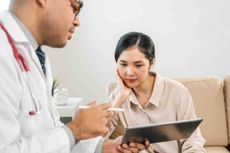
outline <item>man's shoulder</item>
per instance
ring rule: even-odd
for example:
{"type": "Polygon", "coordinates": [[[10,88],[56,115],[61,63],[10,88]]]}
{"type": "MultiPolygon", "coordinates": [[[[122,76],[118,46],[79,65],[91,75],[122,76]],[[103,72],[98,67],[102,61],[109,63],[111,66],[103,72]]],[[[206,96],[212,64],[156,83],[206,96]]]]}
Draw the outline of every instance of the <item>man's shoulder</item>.
{"type": "Polygon", "coordinates": [[[19,24],[16,20],[16,19],[12,13],[8,11],[4,11],[0,16],[0,21],[13,40],[16,43],[23,43],[28,42],[28,41],[22,29],[19,24]]]}
{"type": "Polygon", "coordinates": [[[11,16],[10,12],[8,11],[4,11],[0,13],[0,20],[1,24],[3,22],[5,22],[5,20],[11,16]]]}
{"type": "Polygon", "coordinates": [[[13,55],[12,51],[8,51],[11,50],[12,50],[12,49],[6,35],[4,31],[0,28],[0,56],[10,56],[8,55],[12,56],[13,55]]]}

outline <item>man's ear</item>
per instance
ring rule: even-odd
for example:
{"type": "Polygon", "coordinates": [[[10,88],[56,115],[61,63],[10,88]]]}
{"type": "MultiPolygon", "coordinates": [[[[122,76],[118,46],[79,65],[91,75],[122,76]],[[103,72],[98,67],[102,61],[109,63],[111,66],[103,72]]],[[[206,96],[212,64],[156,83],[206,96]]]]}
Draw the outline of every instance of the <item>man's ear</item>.
{"type": "Polygon", "coordinates": [[[41,8],[47,7],[48,2],[47,4],[48,0],[36,0],[37,4],[41,7],[43,7],[41,8]]]}

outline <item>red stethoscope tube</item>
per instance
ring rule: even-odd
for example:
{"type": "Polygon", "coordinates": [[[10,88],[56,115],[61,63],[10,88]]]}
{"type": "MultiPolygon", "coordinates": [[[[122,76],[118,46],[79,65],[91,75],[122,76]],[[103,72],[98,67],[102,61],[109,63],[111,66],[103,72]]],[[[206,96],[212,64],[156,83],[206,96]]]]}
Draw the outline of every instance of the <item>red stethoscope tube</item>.
{"type": "Polygon", "coordinates": [[[22,72],[26,72],[26,73],[28,77],[31,81],[31,85],[30,87],[28,84],[28,88],[32,97],[34,102],[35,110],[31,110],[29,111],[29,115],[35,115],[40,109],[39,104],[40,106],[39,98],[38,100],[37,92],[35,88],[35,86],[29,72],[29,67],[22,55],[19,53],[11,37],[8,32],[2,24],[3,23],[0,23],[0,27],[5,33],[7,37],[8,41],[12,48],[14,57],[15,59],[18,63],[22,71],[22,72]],[[35,94],[31,91],[33,90],[31,86],[34,86],[33,87],[35,91],[34,90],[35,94]]]}
{"type": "Polygon", "coordinates": [[[1,29],[5,32],[5,33],[7,37],[8,41],[10,44],[13,50],[13,53],[15,58],[22,70],[23,71],[28,72],[29,70],[29,68],[24,58],[23,57],[18,51],[12,39],[7,31],[1,23],[0,24],[1,29]]]}

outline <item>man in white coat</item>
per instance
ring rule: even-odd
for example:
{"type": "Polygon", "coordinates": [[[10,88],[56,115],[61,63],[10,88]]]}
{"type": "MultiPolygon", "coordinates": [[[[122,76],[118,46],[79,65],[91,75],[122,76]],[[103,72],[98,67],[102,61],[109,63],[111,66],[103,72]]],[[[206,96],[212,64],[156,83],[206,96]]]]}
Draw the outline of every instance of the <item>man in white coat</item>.
{"type": "Polygon", "coordinates": [[[0,153],[68,153],[73,150],[80,153],[109,152],[117,153],[122,152],[138,152],[146,147],[140,144],[125,145],[119,146],[120,138],[113,140],[104,140],[99,137],[105,135],[108,131],[109,124],[114,114],[106,110],[111,106],[107,103],[99,105],[92,104],[90,108],[79,111],[74,120],[65,125],[59,121],[59,117],[51,100],[52,77],[49,62],[44,53],[40,49],[41,56],[46,60],[43,64],[35,51],[39,46],[46,45],[52,47],[63,47],[71,37],[76,26],[79,26],[79,20],[77,15],[81,7],[81,3],[75,0],[11,0],[9,11],[3,12],[0,18],[0,112],[0,153]]]}

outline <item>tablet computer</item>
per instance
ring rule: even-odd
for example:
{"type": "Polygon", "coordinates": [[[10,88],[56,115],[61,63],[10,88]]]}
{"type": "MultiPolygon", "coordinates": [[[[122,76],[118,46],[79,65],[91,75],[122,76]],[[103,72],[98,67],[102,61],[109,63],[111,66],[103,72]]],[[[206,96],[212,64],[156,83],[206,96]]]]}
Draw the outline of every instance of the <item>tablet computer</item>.
{"type": "Polygon", "coordinates": [[[147,138],[151,143],[155,143],[168,141],[175,140],[185,139],[189,137],[199,125],[202,121],[204,119],[200,118],[196,118],[198,119],[185,120],[169,122],[162,123],[156,124],[150,124],[146,125],[136,126],[125,128],[123,137],[122,141],[122,145],[124,143],[136,142],[134,143],[144,143],[144,142],[147,138]]]}

